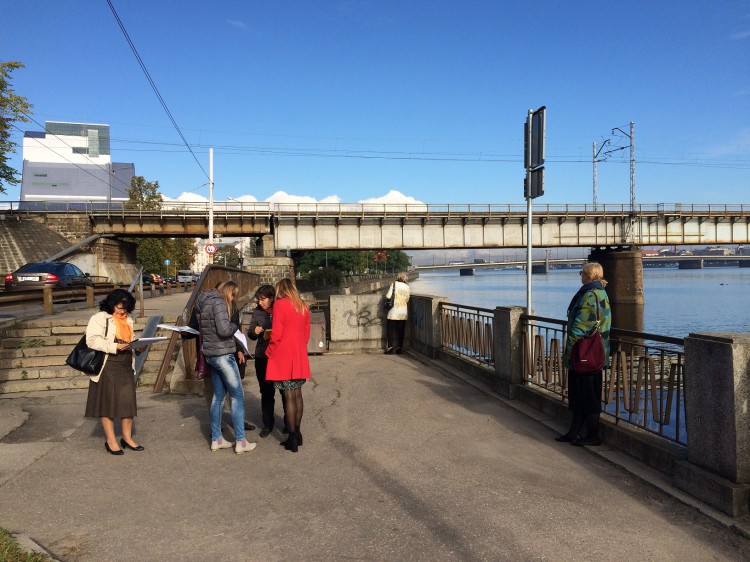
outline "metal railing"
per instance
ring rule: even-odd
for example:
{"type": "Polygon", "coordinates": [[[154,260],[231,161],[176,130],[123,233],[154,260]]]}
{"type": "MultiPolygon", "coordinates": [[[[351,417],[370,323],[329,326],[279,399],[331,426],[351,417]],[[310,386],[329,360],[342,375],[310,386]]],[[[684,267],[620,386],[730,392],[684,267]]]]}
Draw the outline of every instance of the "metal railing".
{"type": "MultiPolygon", "coordinates": [[[[357,216],[406,217],[410,216],[427,218],[506,217],[510,215],[526,215],[526,205],[510,204],[437,204],[415,203],[284,203],[231,201],[213,203],[214,213],[235,213],[281,217],[307,216],[348,217],[357,216]]],[[[750,216],[750,205],[738,204],[700,204],[660,203],[636,205],[633,209],[629,204],[565,204],[533,205],[533,212],[536,217],[599,217],[607,215],[630,216],[720,217],[727,216],[750,216]]],[[[208,213],[209,206],[208,202],[163,201],[160,209],[149,211],[133,208],[127,209],[122,202],[101,200],[66,202],[56,201],[0,201],[0,212],[40,213],[67,212],[97,214],[137,215],[146,213],[188,215],[208,213]]]]}
{"type": "MultiPolygon", "coordinates": [[[[610,364],[604,371],[602,395],[603,414],[612,417],[616,424],[627,424],[682,445],[688,445],[685,423],[684,381],[684,343],[682,339],[625,330],[612,329],[610,333],[610,364]]],[[[567,403],[567,371],[562,360],[566,335],[566,321],[523,314],[522,319],[524,330],[524,378],[527,384],[559,397],[563,403],[567,403]],[[530,331],[534,338],[527,338],[530,331]]]]}
{"type": "Polygon", "coordinates": [[[493,310],[448,303],[441,303],[439,311],[441,330],[441,348],[454,353],[490,368],[494,368],[495,358],[493,340],[493,310]]]}

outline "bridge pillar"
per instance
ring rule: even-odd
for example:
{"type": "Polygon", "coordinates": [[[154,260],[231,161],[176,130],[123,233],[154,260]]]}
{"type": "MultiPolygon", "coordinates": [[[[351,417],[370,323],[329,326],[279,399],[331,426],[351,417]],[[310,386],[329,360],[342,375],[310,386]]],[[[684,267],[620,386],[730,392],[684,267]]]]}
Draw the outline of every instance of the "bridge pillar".
{"type": "Polygon", "coordinates": [[[594,249],[590,254],[588,260],[600,263],[604,271],[604,277],[608,282],[606,291],[612,304],[619,305],[644,305],[644,300],[642,255],[640,250],[631,247],[622,249],[616,248],[594,249]]]}
{"type": "Polygon", "coordinates": [[[275,243],[274,236],[269,234],[261,236],[261,241],[262,257],[270,258],[276,256],[275,249],[275,243]]]}
{"type": "Polygon", "coordinates": [[[702,259],[692,259],[690,260],[680,260],[678,264],[678,269],[686,270],[697,269],[703,269],[704,263],[702,259]]]}

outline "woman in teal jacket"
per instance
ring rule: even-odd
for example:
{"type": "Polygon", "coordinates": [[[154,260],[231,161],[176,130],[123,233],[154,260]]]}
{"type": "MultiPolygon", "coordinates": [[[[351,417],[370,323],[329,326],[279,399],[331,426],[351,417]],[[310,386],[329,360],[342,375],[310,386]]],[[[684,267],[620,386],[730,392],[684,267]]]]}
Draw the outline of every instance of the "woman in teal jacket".
{"type": "Polygon", "coordinates": [[[563,361],[568,371],[568,394],[569,408],[573,413],[572,425],[567,433],[556,438],[559,442],[570,442],[574,445],[600,445],[599,430],[599,419],[601,411],[602,372],[592,373],[579,373],[570,368],[570,358],[573,347],[577,341],[592,332],[598,322],[604,348],[605,356],[608,361],[610,348],[609,339],[611,324],[611,309],[605,288],[608,282],[603,278],[603,270],[601,265],[595,262],[585,263],[580,271],[582,286],[571,301],[567,313],[567,336],[563,361]],[[587,427],[587,433],[583,438],[579,435],[585,423],[587,427]]]}

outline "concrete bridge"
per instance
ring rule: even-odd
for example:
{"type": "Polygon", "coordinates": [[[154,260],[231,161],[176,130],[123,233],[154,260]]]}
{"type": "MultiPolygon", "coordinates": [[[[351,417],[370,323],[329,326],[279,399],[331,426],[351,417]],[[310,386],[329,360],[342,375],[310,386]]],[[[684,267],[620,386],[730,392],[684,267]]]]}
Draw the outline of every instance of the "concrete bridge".
{"type": "MultiPolygon", "coordinates": [[[[86,228],[84,235],[136,236],[207,237],[211,215],[215,232],[222,236],[273,236],[276,251],[298,250],[369,249],[522,248],[526,246],[526,205],[326,204],[286,204],[231,202],[213,203],[212,210],[207,203],[165,203],[158,210],[111,208],[101,204],[69,204],[54,202],[9,202],[4,204],[7,213],[50,216],[49,225],[74,222],[86,228]]],[[[704,205],[662,204],[630,206],[618,205],[538,205],[533,207],[532,244],[536,247],[606,247],[642,245],[693,245],[750,243],[750,205],[704,205]]]]}

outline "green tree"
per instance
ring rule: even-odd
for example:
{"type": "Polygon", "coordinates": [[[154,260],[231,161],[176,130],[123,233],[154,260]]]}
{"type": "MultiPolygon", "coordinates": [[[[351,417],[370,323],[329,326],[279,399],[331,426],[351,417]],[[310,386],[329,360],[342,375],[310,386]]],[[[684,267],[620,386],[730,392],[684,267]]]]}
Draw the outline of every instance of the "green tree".
{"type": "Polygon", "coordinates": [[[197,254],[197,250],[193,238],[177,238],[171,240],[172,244],[171,256],[170,258],[176,269],[189,269],[191,268],[197,254]]]}
{"type": "Polygon", "coordinates": [[[159,192],[159,185],[158,181],[152,182],[146,181],[143,176],[133,176],[131,179],[131,186],[128,192],[129,199],[125,204],[125,208],[132,210],[136,209],[141,210],[157,210],[161,208],[163,200],[162,196],[159,192]]]}
{"type": "Polygon", "coordinates": [[[403,252],[399,250],[379,251],[322,251],[318,250],[299,253],[295,255],[295,269],[303,275],[327,266],[335,269],[348,276],[349,272],[362,273],[367,270],[372,271],[393,271],[397,272],[406,270],[409,264],[409,257],[403,252]],[[376,266],[376,259],[385,261],[378,261],[376,266]]]}
{"type": "Polygon", "coordinates": [[[16,177],[17,171],[8,164],[10,155],[16,152],[16,144],[10,140],[11,131],[14,127],[14,122],[30,122],[28,115],[33,107],[24,97],[17,95],[11,87],[11,72],[24,66],[21,62],[0,62],[0,193],[6,193],[3,183],[10,185],[16,185],[20,180],[16,177]]]}
{"type": "Polygon", "coordinates": [[[239,268],[239,250],[233,245],[227,244],[219,247],[214,255],[214,264],[219,265],[225,265],[228,267],[239,268]]]}

